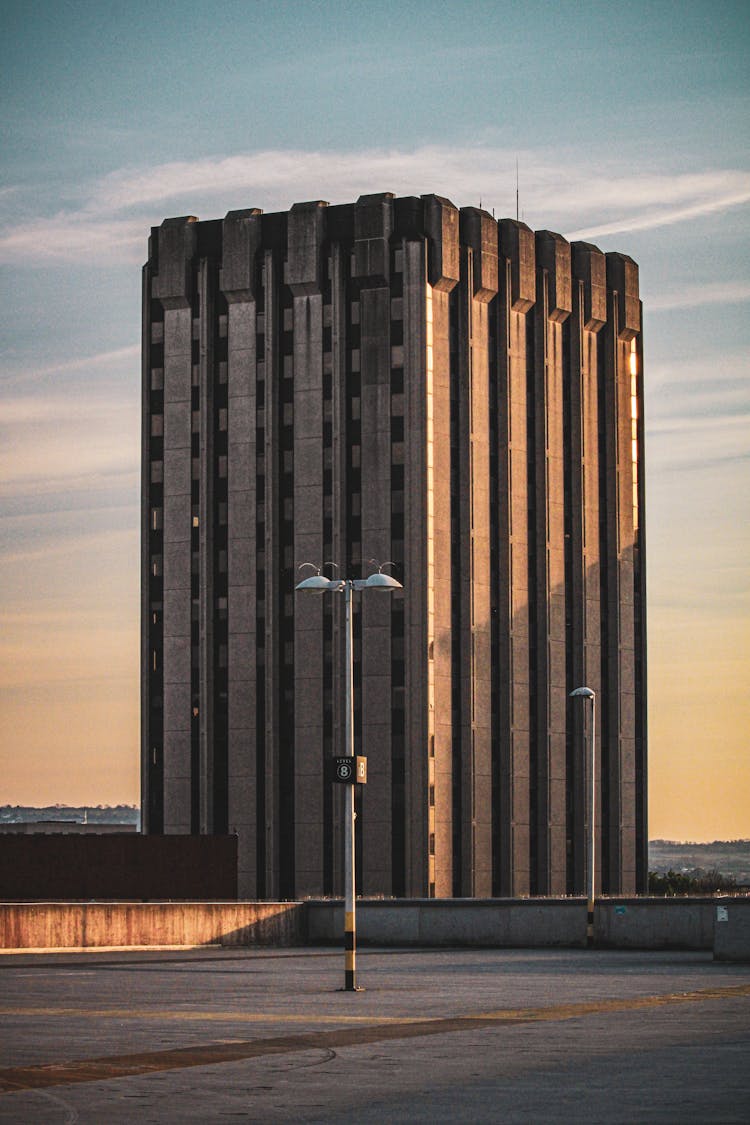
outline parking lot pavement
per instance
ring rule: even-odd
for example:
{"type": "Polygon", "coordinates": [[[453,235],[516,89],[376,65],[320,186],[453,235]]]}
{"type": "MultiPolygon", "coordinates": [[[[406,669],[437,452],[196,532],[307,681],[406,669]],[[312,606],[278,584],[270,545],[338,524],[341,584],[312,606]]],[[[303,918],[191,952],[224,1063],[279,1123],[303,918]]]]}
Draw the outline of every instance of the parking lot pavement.
{"type": "Polygon", "coordinates": [[[747,1122],[750,1118],[750,966],[712,963],[711,954],[573,950],[364,950],[358,955],[360,993],[343,993],[343,953],[318,949],[250,950],[208,949],[171,951],[14,954],[0,956],[0,1122],[214,1122],[230,1116],[248,1121],[361,1122],[747,1122]]]}

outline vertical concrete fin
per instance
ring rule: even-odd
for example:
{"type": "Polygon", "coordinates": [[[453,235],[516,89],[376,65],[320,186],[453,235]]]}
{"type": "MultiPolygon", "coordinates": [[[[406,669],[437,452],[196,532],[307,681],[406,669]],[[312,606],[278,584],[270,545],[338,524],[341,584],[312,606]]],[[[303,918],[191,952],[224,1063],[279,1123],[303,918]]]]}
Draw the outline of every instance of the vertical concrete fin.
{"type": "MultiPolygon", "coordinates": [[[[570,681],[576,685],[586,684],[600,696],[602,668],[601,638],[600,477],[599,406],[600,381],[599,377],[600,359],[605,348],[607,305],[605,255],[596,247],[583,242],[572,243],[573,295],[565,405],[569,512],[566,575],[571,610],[567,635],[566,659],[570,681]]],[[[585,892],[587,864],[589,770],[584,742],[587,722],[580,700],[568,700],[568,778],[567,835],[569,842],[567,873],[568,893],[580,894],[585,892]]],[[[595,866],[598,891],[601,868],[598,857],[595,866]]],[[[597,794],[597,808],[603,807],[597,794]]]]}
{"type": "Polygon", "coordinates": [[[325,235],[325,210],[328,206],[327,201],[314,201],[294,204],[288,214],[287,241],[287,262],[285,274],[285,280],[292,290],[295,297],[320,293],[322,281],[322,246],[325,235]]]}
{"type": "Polygon", "coordinates": [[[578,241],[571,244],[572,254],[572,269],[574,280],[583,282],[583,309],[582,326],[586,331],[598,332],[606,322],[606,261],[604,253],[592,244],[578,241]]]}
{"type": "Polygon", "coordinates": [[[499,252],[511,265],[511,281],[510,308],[512,312],[524,313],[530,310],[536,299],[536,247],[534,233],[526,224],[510,219],[502,219],[498,225],[498,237],[499,252]]]}
{"type": "Polygon", "coordinates": [[[189,307],[191,292],[191,263],[196,251],[196,227],[197,219],[194,215],[176,218],[166,219],[158,229],[158,273],[153,282],[153,296],[157,297],[165,308],[172,309],[189,307]]]}
{"type": "Polygon", "coordinates": [[[257,208],[228,212],[223,221],[223,244],[222,267],[220,271],[219,285],[229,304],[252,299],[255,294],[255,258],[261,242],[261,210],[257,208]]]}
{"type": "Polygon", "coordinates": [[[150,589],[151,561],[151,434],[151,328],[150,317],[153,249],[150,237],[148,261],[142,271],[142,345],[141,368],[141,577],[140,716],[141,751],[141,830],[146,833],[158,831],[162,817],[156,795],[157,787],[157,769],[161,772],[162,762],[156,762],[157,754],[152,733],[162,735],[161,723],[152,718],[152,696],[158,694],[151,689],[151,673],[149,660],[151,653],[151,593],[150,589]],[[155,797],[150,800],[152,789],[155,797]]]}
{"type": "Polygon", "coordinates": [[[459,250],[459,210],[448,200],[435,195],[422,196],[424,207],[424,227],[428,242],[428,281],[433,288],[441,291],[450,292],[455,286],[459,278],[460,267],[459,250]]]}
{"type": "Polygon", "coordinates": [[[393,193],[381,193],[372,195],[360,196],[354,207],[354,277],[365,279],[377,285],[387,285],[390,277],[390,239],[394,228],[393,205],[393,193]]]}
{"type": "Polygon", "coordinates": [[[489,213],[473,207],[467,207],[460,210],[460,229],[461,241],[472,250],[473,273],[472,282],[472,294],[475,299],[483,303],[489,302],[498,292],[498,240],[497,223],[489,213]]]}
{"type": "Polygon", "coordinates": [[[536,233],[537,265],[548,273],[548,315],[550,320],[556,323],[563,323],[572,312],[571,287],[571,245],[559,234],[544,230],[536,233]]]}
{"type": "Polygon", "coordinates": [[[201,592],[199,608],[199,657],[202,673],[199,678],[199,786],[200,800],[199,825],[201,834],[212,834],[214,830],[215,792],[214,788],[215,766],[215,743],[214,616],[215,594],[213,516],[213,499],[215,492],[214,469],[214,453],[215,449],[213,423],[215,409],[214,388],[214,345],[216,272],[207,259],[202,258],[199,263],[198,286],[200,305],[199,346],[200,429],[199,528],[198,543],[201,592]]]}
{"type": "Polygon", "coordinates": [[[634,338],[641,329],[639,290],[639,276],[637,264],[629,256],[619,253],[611,252],[606,254],[606,275],[608,288],[617,293],[618,319],[618,335],[621,340],[628,341],[634,338]]]}

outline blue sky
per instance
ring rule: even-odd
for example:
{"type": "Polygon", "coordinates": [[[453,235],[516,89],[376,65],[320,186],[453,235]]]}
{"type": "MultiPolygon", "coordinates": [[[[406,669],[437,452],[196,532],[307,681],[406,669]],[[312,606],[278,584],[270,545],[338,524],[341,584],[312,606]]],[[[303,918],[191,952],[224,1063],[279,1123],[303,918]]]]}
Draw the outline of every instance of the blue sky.
{"type": "Polygon", "coordinates": [[[150,226],[178,213],[213,218],[243,206],[283,209],[302,199],[352,200],[365,191],[439,192],[460,205],[481,203],[499,216],[515,214],[516,159],[520,170],[520,206],[527,223],[629,253],[639,262],[645,307],[652,834],[686,838],[750,835],[749,592],[750,306],[750,10],[740,3],[644,3],[320,2],[156,3],[33,3],[4,5],[0,202],[1,357],[0,362],[0,597],[3,606],[0,802],[138,800],[137,674],[140,270],[150,226]]]}

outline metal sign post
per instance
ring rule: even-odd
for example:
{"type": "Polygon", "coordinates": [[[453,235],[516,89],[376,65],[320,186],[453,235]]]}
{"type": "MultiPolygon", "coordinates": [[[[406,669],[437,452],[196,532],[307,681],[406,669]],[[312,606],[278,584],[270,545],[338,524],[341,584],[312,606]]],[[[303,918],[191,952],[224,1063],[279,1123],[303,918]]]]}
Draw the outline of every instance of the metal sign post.
{"type": "MultiPolygon", "coordinates": [[[[356,991],[356,901],[355,878],[355,798],[354,783],[345,787],[345,865],[344,945],[345,953],[345,991],[356,991]]],[[[353,583],[347,580],[345,591],[345,609],[346,687],[345,752],[354,765],[353,647],[353,583]]]]}
{"type": "Polygon", "coordinates": [[[345,756],[333,760],[332,780],[344,784],[345,817],[344,879],[345,885],[344,924],[345,974],[344,991],[361,991],[356,985],[356,896],[355,873],[355,783],[364,784],[367,779],[366,758],[354,754],[354,705],[353,590],[377,589],[389,592],[402,588],[402,584],[389,574],[383,572],[383,566],[393,565],[387,562],[366,579],[331,579],[320,573],[320,567],[304,562],[300,567],[311,566],[317,573],[297,584],[295,589],[320,593],[344,591],[345,597],[345,756]]]}
{"type": "Polygon", "coordinates": [[[591,703],[590,729],[590,753],[588,759],[589,787],[589,821],[587,839],[587,946],[592,946],[594,942],[595,873],[596,859],[596,742],[595,738],[596,724],[596,694],[590,687],[584,686],[570,692],[571,698],[581,698],[584,702],[584,761],[585,759],[585,735],[586,713],[585,702],[591,703]]]}

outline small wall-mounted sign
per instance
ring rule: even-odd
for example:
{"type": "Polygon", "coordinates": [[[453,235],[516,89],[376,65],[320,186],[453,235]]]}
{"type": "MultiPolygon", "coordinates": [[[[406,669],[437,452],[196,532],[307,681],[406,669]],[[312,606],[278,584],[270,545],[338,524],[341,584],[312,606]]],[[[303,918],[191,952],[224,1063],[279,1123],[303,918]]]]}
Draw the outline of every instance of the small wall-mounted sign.
{"type": "Polygon", "coordinates": [[[717,906],[716,911],[716,922],[728,922],[728,908],[723,906],[717,906]]]}
{"type": "Polygon", "coordinates": [[[345,757],[338,757],[331,760],[329,766],[329,777],[334,782],[344,784],[365,784],[367,780],[367,760],[365,756],[345,757]]]}

